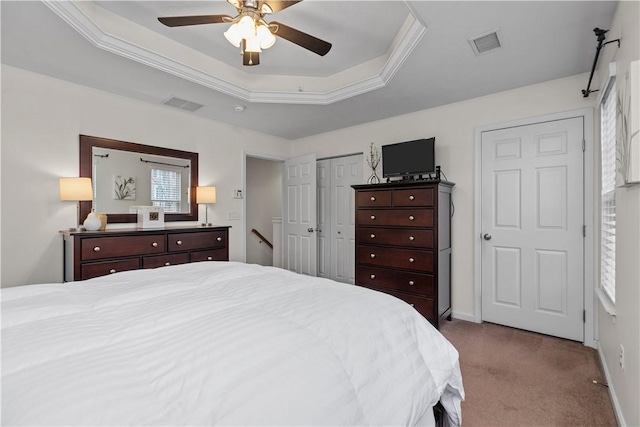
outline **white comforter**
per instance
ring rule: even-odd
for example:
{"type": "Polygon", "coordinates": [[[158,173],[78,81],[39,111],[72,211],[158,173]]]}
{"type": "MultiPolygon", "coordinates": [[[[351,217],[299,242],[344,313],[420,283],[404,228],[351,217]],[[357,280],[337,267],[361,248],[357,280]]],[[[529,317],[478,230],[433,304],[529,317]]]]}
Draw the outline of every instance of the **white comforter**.
{"type": "Polygon", "coordinates": [[[157,269],[126,272],[83,282],[24,286],[2,290],[2,425],[412,425],[422,419],[441,398],[452,424],[460,424],[460,401],[464,396],[456,349],[406,303],[384,294],[353,286],[301,275],[278,269],[231,262],[206,262],[157,269]]]}

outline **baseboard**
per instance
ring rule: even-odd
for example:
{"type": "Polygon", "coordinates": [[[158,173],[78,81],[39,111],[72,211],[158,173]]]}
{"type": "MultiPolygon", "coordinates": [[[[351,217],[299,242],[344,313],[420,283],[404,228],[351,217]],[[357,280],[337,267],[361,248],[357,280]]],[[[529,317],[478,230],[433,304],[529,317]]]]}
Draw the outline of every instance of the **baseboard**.
{"type": "Polygon", "coordinates": [[[456,319],[476,323],[475,316],[464,313],[460,313],[458,312],[452,311],[452,317],[456,319]]]}
{"type": "Polygon", "coordinates": [[[616,393],[612,383],[608,367],[601,349],[600,342],[596,340],[596,347],[602,368],[604,372],[606,380],[608,386],[609,396],[613,406],[614,411],[619,427],[626,427],[627,425],[620,407],[616,393]]]}

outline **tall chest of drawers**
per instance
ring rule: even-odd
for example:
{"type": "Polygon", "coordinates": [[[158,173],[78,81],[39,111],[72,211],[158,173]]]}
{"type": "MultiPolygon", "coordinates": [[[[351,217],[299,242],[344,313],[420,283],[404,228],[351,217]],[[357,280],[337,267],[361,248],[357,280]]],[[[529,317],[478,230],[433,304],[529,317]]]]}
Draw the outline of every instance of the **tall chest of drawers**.
{"type": "Polygon", "coordinates": [[[404,181],[381,184],[353,186],[356,194],[356,284],[390,294],[410,304],[437,328],[442,318],[451,318],[451,194],[454,183],[438,180],[424,181],[404,181]]]}
{"type": "Polygon", "coordinates": [[[122,229],[118,230],[62,232],[64,241],[64,281],[84,280],[121,271],[150,268],[201,261],[228,261],[228,225],[218,227],[166,227],[162,229],[122,229]]]}

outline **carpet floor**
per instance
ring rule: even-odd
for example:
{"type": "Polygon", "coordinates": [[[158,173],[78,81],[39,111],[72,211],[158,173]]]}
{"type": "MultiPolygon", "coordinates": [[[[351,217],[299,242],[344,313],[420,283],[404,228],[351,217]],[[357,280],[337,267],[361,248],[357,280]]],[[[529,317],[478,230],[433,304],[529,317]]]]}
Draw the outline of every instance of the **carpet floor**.
{"type": "Polygon", "coordinates": [[[462,405],[462,426],[617,426],[607,387],[592,382],[606,383],[596,350],[580,343],[488,323],[478,324],[454,319],[450,322],[441,322],[441,331],[460,352],[460,362],[466,398],[462,405]]]}

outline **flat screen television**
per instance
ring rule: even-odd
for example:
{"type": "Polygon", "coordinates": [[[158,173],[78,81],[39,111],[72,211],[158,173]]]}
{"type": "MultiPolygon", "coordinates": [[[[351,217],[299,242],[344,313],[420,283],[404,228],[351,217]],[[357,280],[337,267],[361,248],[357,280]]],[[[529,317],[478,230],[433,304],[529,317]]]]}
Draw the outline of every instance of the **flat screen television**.
{"type": "Polygon", "coordinates": [[[432,174],[436,172],[434,150],[435,138],[433,138],[415,140],[392,144],[384,145],[381,148],[382,156],[383,178],[396,177],[404,177],[416,175],[432,174]]]}

